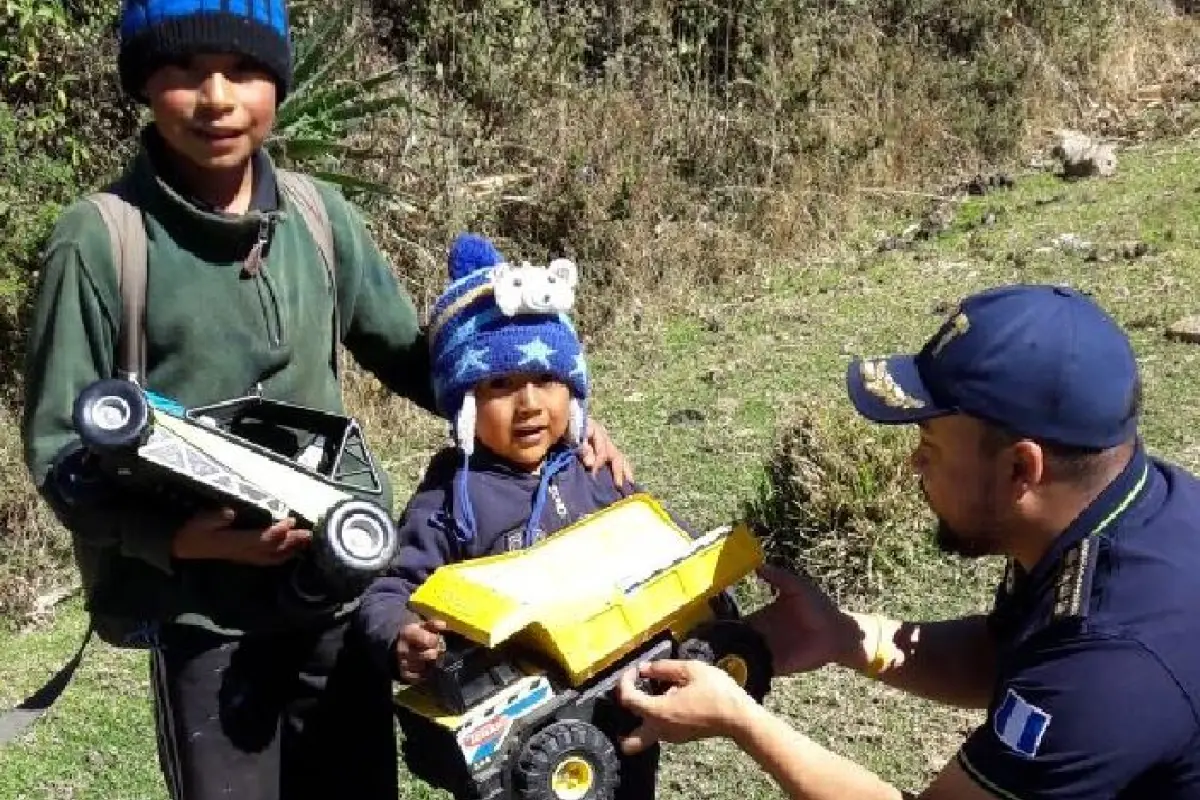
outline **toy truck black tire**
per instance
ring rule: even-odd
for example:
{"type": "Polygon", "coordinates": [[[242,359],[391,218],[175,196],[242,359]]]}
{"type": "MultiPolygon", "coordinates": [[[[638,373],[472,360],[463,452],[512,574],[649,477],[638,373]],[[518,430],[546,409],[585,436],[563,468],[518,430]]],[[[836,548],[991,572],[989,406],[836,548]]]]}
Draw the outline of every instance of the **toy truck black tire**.
{"type": "Polygon", "coordinates": [[[314,537],[316,563],[334,594],[351,597],[361,592],[372,579],[382,573],[395,556],[399,547],[398,531],[387,513],[379,505],[363,500],[352,498],[341,501],[329,510],[314,537]]]}
{"type": "Polygon", "coordinates": [[[743,621],[719,619],[700,624],[690,632],[685,640],[679,644],[678,658],[699,660],[725,669],[755,701],[761,703],[769,691],[773,676],[772,655],[761,635],[743,621]]]}
{"type": "Polygon", "coordinates": [[[512,784],[514,800],[612,800],[618,782],[619,766],[615,749],[609,738],[595,726],[585,721],[570,719],[555,721],[536,731],[524,742],[516,756],[512,784]]]}
{"type": "Polygon", "coordinates": [[[73,406],[72,422],[85,447],[99,454],[131,454],[144,443],[149,433],[150,409],[148,401],[138,386],[130,381],[108,378],[93,382],[78,395],[73,406]]]}

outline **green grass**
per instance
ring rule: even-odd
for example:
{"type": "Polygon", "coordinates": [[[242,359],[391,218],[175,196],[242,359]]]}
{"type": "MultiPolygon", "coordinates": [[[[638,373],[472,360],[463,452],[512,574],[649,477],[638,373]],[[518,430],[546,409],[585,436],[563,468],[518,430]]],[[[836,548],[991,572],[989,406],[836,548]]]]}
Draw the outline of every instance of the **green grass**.
{"type": "MultiPolygon", "coordinates": [[[[1200,347],[1167,341],[1163,329],[1178,317],[1197,312],[1200,263],[1200,144],[1179,142],[1123,153],[1117,177],[1066,184],[1051,175],[1022,176],[1016,188],[963,202],[949,233],[906,250],[878,253],[867,247],[847,247],[840,257],[776,265],[762,282],[696,300],[690,308],[617,332],[592,355],[598,393],[592,407],[634,461],[638,479],[698,526],[730,521],[753,494],[779,427],[800,407],[827,409],[846,402],[842,380],[850,356],[918,348],[957,297],[984,286],[1007,281],[1067,281],[1093,293],[1130,330],[1146,379],[1145,439],[1152,451],[1200,469],[1200,388],[1196,381],[1200,347]],[[1072,233],[1098,247],[1096,261],[1053,244],[1064,233],[1072,233]],[[1148,254],[1131,259],[1106,254],[1136,240],[1149,244],[1148,254]],[[995,223],[978,224],[990,211],[995,223]]],[[[139,655],[95,646],[72,687],[47,717],[21,741],[0,751],[0,796],[17,800],[55,798],[162,798],[148,708],[145,664],[139,655]]],[[[834,670],[779,681],[770,704],[823,744],[871,766],[901,786],[918,788],[952,753],[979,715],[937,707],[834,670]]],[[[748,760],[722,742],[670,748],[662,777],[663,798],[751,798],[779,796],[748,760]]],[[[943,616],[984,607],[991,589],[972,568],[931,556],[927,565],[885,587],[875,607],[895,613],[943,616]]],[[[69,656],[83,627],[74,600],[59,608],[52,625],[24,635],[0,638],[0,700],[8,705],[35,687],[69,656]]],[[[402,498],[437,437],[428,432],[416,451],[404,452],[401,437],[383,438],[402,498]]],[[[405,797],[434,796],[411,784],[405,797]]]]}

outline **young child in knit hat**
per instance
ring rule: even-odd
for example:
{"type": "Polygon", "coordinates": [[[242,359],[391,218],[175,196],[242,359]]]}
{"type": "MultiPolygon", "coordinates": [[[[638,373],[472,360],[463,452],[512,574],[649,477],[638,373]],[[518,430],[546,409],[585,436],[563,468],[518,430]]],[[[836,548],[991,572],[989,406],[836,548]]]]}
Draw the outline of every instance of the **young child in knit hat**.
{"type": "MultiPolygon", "coordinates": [[[[146,619],[160,766],[173,799],[246,798],[396,800],[398,785],[390,677],[378,670],[350,621],[355,602],[328,608],[291,608],[280,567],[311,539],[287,519],[264,530],[244,528],[226,508],[194,515],[141,496],[127,496],[114,489],[82,497],[68,478],[83,453],[71,420],[74,399],[88,383],[115,375],[122,308],[107,228],[94,205],[82,199],[65,209],[46,244],[28,343],[22,432],[27,466],[39,492],[72,535],[78,553],[103,554],[110,569],[88,598],[89,610],[146,619]]],[[[320,248],[262,146],[292,85],[292,52],[285,0],[125,0],[121,14],[119,69],[124,91],[149,106],[153,119],[141,133],[138,151],[119,183],[120,192],[139,208],[147,235],[146,364],[141,385],[193,408],[253,393],[335,413],[344,413],[334,354],[335,335],[361,365],[394,392],[434,411],[429,354],[412,301],[373,242],[359,214],[332,186],[316,181],[317,195],[328,213],[335,253],[331,282],[320,248]]],[[[588,460],[596,465],[624,459],[602,433],[589,439],[588,460]]],[[[382,497],[370,496],[391,510],[391,489],[381,469],[382,497]]]]}
{"type": "MultiPolygon", "coordinates": [[[[464,234],[455,241],[449,262],[450,283],[433,308],[429,330],[438,410],[451,424],[456,444],[436,453],[400,521],[401,548],[392,571],[369,587],[357,614],[377,657],[398,681],[421,682],[439,651],[441,623],[420,619],[407,605],[411,593],[441,565],[524,548],[640,489],[632,482],[620,488],[607,468],[590,475],[574,455],[588,424],[589,377],[582,347],[567,312],[574,298],[575,265],[558,259],[545,268],[509,265],[486,238],[464,234]]],[[[428,725],[399,713],[406,732],[405,756],[411,771],[432,783],[464,793],[453,755],[457,746],[428,725]]],[[[616,799],[653,798],[659,751],[654,748],[632,758],[619,754],[622,777],[616,799]]],[[[616,707],[597,710],[618,722],[616,707]]]]}

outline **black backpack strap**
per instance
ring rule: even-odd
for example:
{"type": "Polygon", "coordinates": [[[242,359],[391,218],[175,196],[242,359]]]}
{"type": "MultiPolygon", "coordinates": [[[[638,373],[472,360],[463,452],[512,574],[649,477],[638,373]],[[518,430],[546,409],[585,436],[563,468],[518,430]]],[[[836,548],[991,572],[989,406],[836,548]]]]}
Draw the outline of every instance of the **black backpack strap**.
{"type": "Polygon", "coordinates": [[[16,707],[0,712],[0,745],[6,744],[17,737],[44,715],[65,690],[72,679],[83,658],[84,653],[93,633],[91,621],[75,654],[53,677],[16,707]]]}

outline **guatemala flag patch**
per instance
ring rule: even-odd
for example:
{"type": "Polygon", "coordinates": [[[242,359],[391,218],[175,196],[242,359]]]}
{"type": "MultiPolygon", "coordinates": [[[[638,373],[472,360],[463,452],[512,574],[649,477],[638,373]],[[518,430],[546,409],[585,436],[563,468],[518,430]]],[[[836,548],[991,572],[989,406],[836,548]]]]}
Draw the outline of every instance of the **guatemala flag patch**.
{"type": "Polygon", "coordinates": [[[1051,715],[1031,704],[1010,688],[993,716],[993,727],[998,738],[1014,751],[1028,758],[1036,756],[1044,734],[1051,721],[1051,715]]]}

